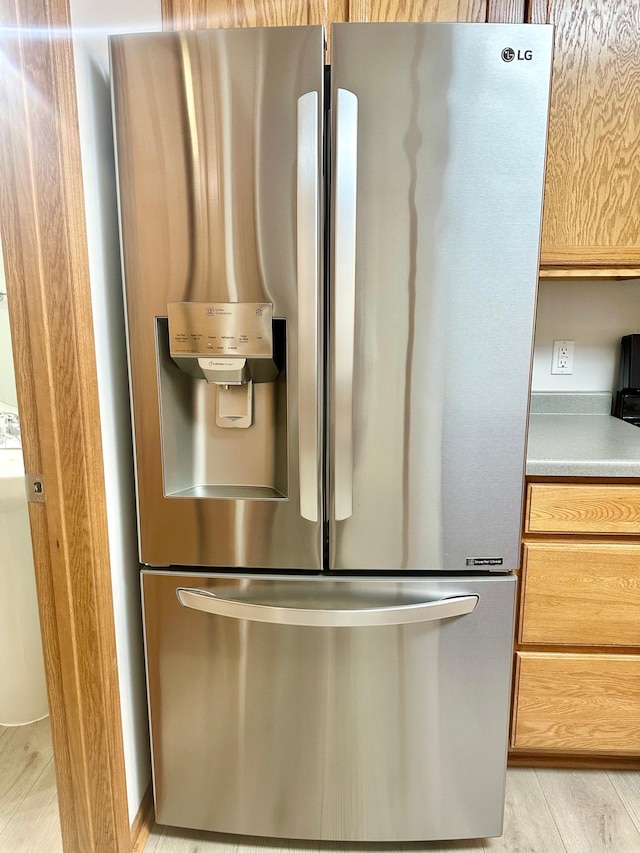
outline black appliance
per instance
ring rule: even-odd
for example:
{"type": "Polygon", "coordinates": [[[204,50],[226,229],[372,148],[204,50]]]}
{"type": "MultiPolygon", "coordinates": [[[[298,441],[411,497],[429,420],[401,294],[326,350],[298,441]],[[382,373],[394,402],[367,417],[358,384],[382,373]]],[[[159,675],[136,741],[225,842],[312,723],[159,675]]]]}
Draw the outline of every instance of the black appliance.
{"type": "Polygon", "coordinates": [[[617,393],[614,408],[614,415],[636,426],[640,426],[640,334],[631,334],[622,337],[621,342],[620,368],[617,393]]]}

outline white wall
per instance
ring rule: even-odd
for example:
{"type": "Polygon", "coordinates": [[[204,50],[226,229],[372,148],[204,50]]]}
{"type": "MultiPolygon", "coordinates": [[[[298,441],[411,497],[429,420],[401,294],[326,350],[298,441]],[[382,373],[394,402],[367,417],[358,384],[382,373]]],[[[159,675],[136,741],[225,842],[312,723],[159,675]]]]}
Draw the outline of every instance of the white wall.
{"type": "Polygon", "coordinates": [[[625,334],[640,333],[640,279],[622,281],[547,280],[540,283],[538,302],[532,385],[533,391],[615,391],[617,387],[620,339],[625,334]],[[575,340],[574,368],[572,375],[550,375],[553,341],[560,339],[575,340]]]}
{"type": "Polygon", "coordinates": [[[17,412],[17,402],[14,369],[9,323],[8,306],[6,295],[6,285],[2,249],[0,243],[0,411],[6,411],[17,412]]]}
{"type": "Polygon", "coordinates": [[[118,668],[121,700],[129,815],[132,822],[150,780],[150,766],[143,655],[130,421],[112,131],[107,36],[117,32],[161,29],[161,0],[70,0],[74,39],[74,49],[92,297],[104,463],[118,668]]]}

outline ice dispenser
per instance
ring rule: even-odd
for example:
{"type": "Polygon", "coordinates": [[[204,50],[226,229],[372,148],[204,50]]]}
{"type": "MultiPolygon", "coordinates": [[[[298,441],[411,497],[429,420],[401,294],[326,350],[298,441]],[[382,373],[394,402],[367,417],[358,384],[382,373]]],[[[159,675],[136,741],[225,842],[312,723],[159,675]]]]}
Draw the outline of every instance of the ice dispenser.
{"type": "Polygon", "coordinates": [[[166,318],[156,318],[160,388],[164,487],[166,495],[190,497],[261,498],[286,497],[286,377],[284,369],[286,346],[285,320],[273,319],[271,303],[209,303],[175,302],[168,305],[166,318]]]}

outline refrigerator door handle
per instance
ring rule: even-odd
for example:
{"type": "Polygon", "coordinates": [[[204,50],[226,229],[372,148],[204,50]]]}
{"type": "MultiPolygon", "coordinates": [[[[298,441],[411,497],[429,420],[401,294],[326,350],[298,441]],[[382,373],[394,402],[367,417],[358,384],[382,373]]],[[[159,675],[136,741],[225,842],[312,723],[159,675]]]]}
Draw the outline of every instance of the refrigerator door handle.
{"type": "Polygon", "coordinates": [[[311,522],[318,522],[319,483],[318,370],[319,346],[319,218],[320,212],[318,92],[312,90],[298,98],[297,151],[297,279],[298,301],[298,391],[299,411],[298,416],[300,515],[311,522]]]}
{"type": "Polygon", "coordinates": [[[333,412],[334,434],[333,457],[334,496],[334,516],[336,520],[345,520],[353,514],[353,394],[355,327],[355,284],[358,112],[358,98],[353,92],[339,87],[336,99],[335,211],[334,226],[333,329],[332,333],[333,353],[332,365],[333,375],[333,412]]]}
{"type": "Polygon", "coordinates": [[[472,613],[476,607],[479,599],[479,595],[467,595],[420,603],[396,606],[355,609],[312,609],[275,606],[223,598],[205,590],[177,588],[177,597],[184,607],[224,617],[285,625],[324,627],[364,627],[402,625],[440,620],[472,613]]]}

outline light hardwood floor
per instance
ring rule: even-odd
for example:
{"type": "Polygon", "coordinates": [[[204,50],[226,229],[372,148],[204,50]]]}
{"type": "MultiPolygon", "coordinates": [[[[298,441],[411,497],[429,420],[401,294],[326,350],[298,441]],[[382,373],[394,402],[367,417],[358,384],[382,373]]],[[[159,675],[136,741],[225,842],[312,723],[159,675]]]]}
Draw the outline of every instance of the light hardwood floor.
{"type": "MultiPolygon", "coordinates": [[[[144,853],[284,853],[301,851],[389,853],[399,851],[441,851],[504,853],[640,853],[640,772],[551,770],[513,768],[508,771],[504,836],[500,838],[460,842],[389,845],[325,844],[236,837],[155,826],[144,848],[144,853]]],[[[29,726],[10,728],[0,727],[0,853],[62,853],[49,723],[48,719],[29,726]]]]}
{"type": "Polygon", "coordinates": [[[49,718],[27,726],[9,727],[0,726],[0,853],[62,853],[62,849],[49,718]]]}
{"type": "Polygon", "coordinates": [[[508,770],[505,831],[501,838],[460,842],[387,845],[335,844],[275,841],[264,839],[245,839],[209,833],[201,833],[156,826],[152,832],[143,853],[273,853],[304,851],[339,851],[377,853],[392,851],[432,851],[457,851],[501,853],[640,853],[640,772],[600,771],[543,770],[527,768],[513,768],[508,770]]]}

